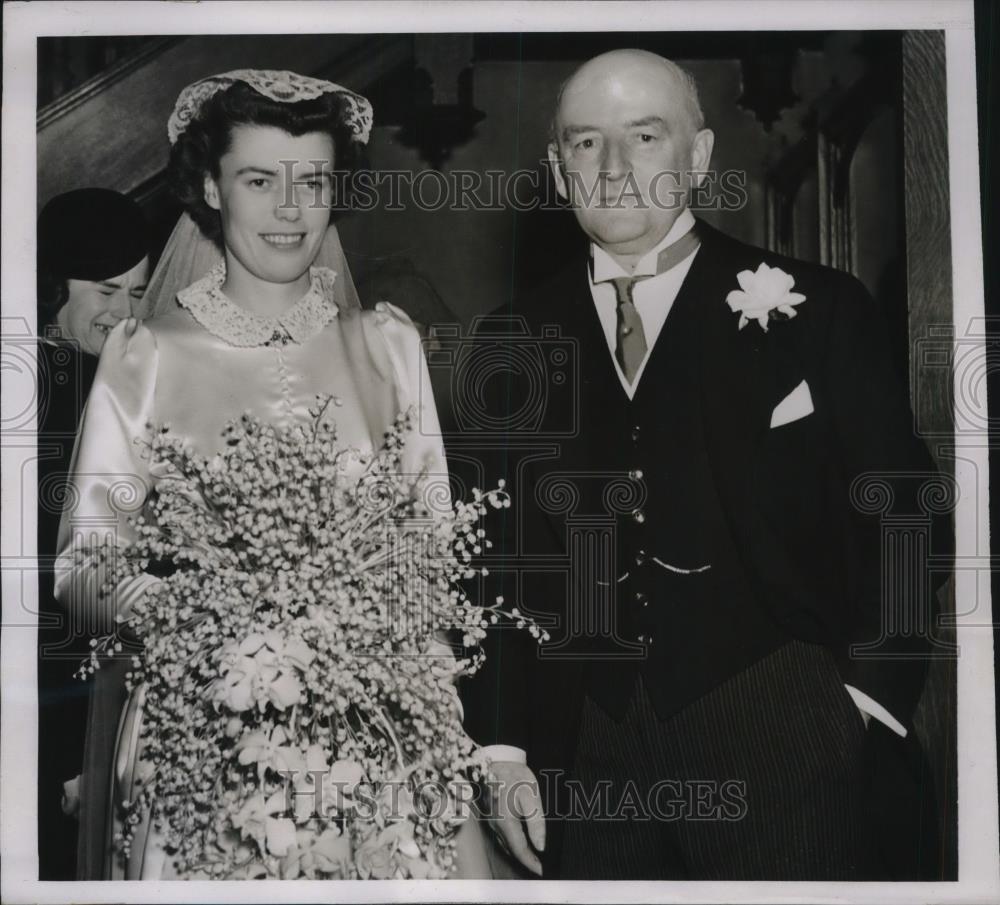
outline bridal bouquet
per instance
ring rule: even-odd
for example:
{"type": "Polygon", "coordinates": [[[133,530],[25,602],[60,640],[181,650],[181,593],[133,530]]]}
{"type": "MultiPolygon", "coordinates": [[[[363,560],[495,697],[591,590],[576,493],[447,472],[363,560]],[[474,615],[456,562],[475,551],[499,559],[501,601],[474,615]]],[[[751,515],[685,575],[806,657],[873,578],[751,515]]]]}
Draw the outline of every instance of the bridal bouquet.
{"type": "MultiPolygon", "coordinates": [[[[324,417],[331,400],[321,400],[308,424],[282,430],[247,415],[227,426],[224,451],[212,458],[197,456],[165,427],[154,432],[150,452],[158,490],[135,524],[137,540],[109,557],[108,593],[123,579],[158,567],[167,574],[118,621],[144,642],[127,681],[144,702],[134,789],[118,844],[126,855],[138,827],[152,819],[180,876],[212,878],[443,878],[453,865],[456,829],[468,814],[472,784],[485,776],[486,766],[462,728],[454,681],[481,664],[481,641],[489,624],[505,617],[500,601],[485,607],[470,602],[460,583],[478,574],[471,562],[490,545],[480,524],[489,509],[510,506],[502,487],[453,505],[442,486],[400,471],[402,449],[413,426],[413,413],[403,413],[386,434],[383,449],[365,460],[338,445],[335,424],[324,417]],[[466,652],[457,660],[441,639],[454,632],[466,652]]],[[[95,642],[90,668],[122,639],[118,633],[95,642]]],[[[514,610],[509,617],[538,637],[545,634],[514,610]]]]}

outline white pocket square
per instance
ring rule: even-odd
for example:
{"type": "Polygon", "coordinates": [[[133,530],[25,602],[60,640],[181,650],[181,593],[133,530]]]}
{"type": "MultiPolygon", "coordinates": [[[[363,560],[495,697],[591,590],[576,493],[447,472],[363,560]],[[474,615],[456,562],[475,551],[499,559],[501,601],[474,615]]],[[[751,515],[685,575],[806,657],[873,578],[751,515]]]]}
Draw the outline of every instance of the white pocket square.
{"type": "Polygon", "coordinates": [[[782,426],[805,417],[813,412],[814,408],[809,388],[807,383],[804,379],[773,410],[769,427],[774,428],[782,426]]]}

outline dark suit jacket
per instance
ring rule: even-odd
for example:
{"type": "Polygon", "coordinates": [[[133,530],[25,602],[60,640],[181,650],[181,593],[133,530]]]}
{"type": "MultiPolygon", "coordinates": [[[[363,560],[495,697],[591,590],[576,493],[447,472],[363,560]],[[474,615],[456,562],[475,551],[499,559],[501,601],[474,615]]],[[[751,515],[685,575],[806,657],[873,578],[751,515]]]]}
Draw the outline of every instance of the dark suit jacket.
{"type": "MultiPolygon", "coordinates": [[[[892,367],[884,318],[862,284],[847,274],[753,248],[700,223],[702,241],[631,404],[621,390],[591,296],[585,260],[578,260],[501,313],[516,318],[506,337],[493,319],[479,334],[479,359],[508,360],[505,377],[480,390],[490,401],[492,440],[482,473],[489,483],[502,472],[514,497],[495,571],[505,601],[556,625],[565,615],[568,581],[555,565],[564,556],[570,510],[539,512],[539,499],[552,491],[551,471],[626,473],[631,466],[621,412],[642,412],[650,423],[672,354],[683,355],[696,383],[705,458],[723,515],[721,531],[731,545],[742,584],[729,610],[724,600],[686,610],[672,633],[669,625],[646,655],[662,665],[651,673],[670,686],[668,706],[677,710],[791,637],[821,643],[835,651],[844,681],[868,694],[907,724],[922,690],[935,611],[934,590],[947,573],[928,576],[926,532],[905,564],[897,555],[886,568],[886,532],[906,524],[924,526],[934,547],[944,555],[950,547],[950,515],[936,496],[942,485],[928,450],[915,434],[906,382],[892,367]],[[772,321],[766,332],[753,320],[742,329],[725,299],[743,270],[756,271],[762,261],[795,277],[794,290],[807,296],[792,319],[772,321]],[[569,377],[577,392],[539,381],[523,360],[523,323],[536,339],[549,331],[536,358],[551,369],[549,350],[568,338],[579,358],[569,377]],[[805,380],[815,408],[812,415],[771,429],[772,411],[805,380]],[[696,319],[696,341],[667,355],[672,320],[685,307],[696,319]],[[904,567],[917,583],[903,586],[890,569],[904,567]],[[575,407],[577,427],[566,431],[567,407],[575,407]],[[543,410],[534,419],[524,413],[541,397],[543,410]],[[872,644],[871,657],[850,651],[857,644],[872,644]]],[[[533,769],[564,768],[571,762],[578,716],[586,688],[582,660],[546,657],[524,633],[503,631],[489,640],[487,667],[464,688],[469,731],[480,743],[509,743],[525,748],[533,769]]],[[[651,462],[670,455],[670,431],[657,434],[651,462]]],[[[667,501],[651,498],[646,510],[668,509],[667,501]]]]}

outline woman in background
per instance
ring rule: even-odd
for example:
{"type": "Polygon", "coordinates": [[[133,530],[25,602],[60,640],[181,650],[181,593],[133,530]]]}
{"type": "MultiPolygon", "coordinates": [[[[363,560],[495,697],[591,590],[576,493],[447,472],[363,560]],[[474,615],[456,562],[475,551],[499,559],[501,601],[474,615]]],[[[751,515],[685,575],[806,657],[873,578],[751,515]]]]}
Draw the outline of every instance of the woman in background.
{"type": "Polygon", "coordinates": [[[71,457],[80,416],[94,377],[101,348],[114,325],[130,315],[145,291],[149,268],[147,227],[141,210],[131,198],[104,188],[82,188],[59,195],[46,202],[37,222],[37,432],[39,623],[39,831],[40,877],[47,880],[72,879],[75,871],[76,822],[65,815],[77,813],[76,776],[81,771],[88,688],[73,675],[86,651],[91,628],[78,612],[67,615],[54,600],[52,560],[57,551],[57,536],[71,457]]]}

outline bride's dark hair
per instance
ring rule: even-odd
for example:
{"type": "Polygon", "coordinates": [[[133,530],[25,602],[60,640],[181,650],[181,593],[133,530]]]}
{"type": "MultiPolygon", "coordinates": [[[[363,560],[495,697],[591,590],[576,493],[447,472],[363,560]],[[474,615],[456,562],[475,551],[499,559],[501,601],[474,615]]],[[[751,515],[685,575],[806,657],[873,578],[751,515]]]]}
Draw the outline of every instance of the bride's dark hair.
{"type": "Polygon", "coordinates": [[[336,205],[341,208],[348,202],[351,179],[343,179],[362,165],[364,154],[363,144],[352,140],[352,132],[344,123],[344,102],[337,93],[325,93],[314,99],[290,103],[279,102],[264,96],[245,83],[239,82],[217,93],[204,103],[198,114],[186,127],[172,147],[168,167],[168,180],[172,191],[204,234],[221,248],[222,242],[220,214],[207,204],[204,197],[204,182],[206,174],[218,179],[220,159],[230,148],[233,128],[239,125],[274,126],[296,137],[313,132],[322,132],[331,135],[335,151],[334,169],[340,177],[337,181],[336,205]]]}

